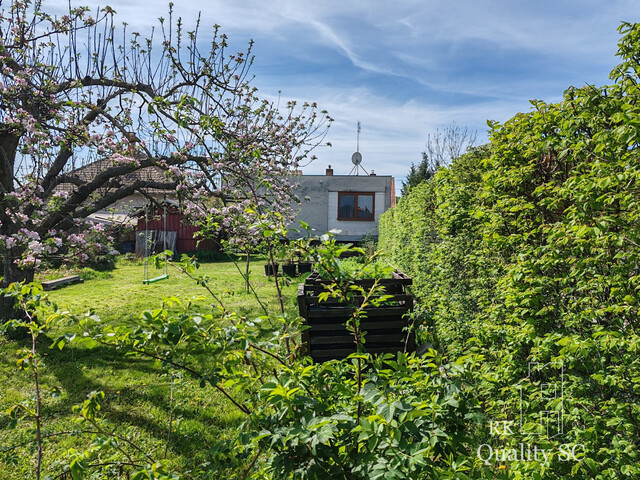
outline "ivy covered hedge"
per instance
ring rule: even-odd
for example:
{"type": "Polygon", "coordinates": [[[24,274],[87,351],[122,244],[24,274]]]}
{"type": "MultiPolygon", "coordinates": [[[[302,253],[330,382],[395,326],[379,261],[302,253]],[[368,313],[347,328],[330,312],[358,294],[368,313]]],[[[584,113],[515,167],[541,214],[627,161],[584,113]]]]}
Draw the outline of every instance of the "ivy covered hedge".
{"type": "MultiPolygon", "coordinates": [[[[523,461],[505,458],[503,462],[486,461],[484,468],[505,478],[588,478],[609,479],[640,478],[640,322],[638,316],[640,274],[640,24],[622,24],[618,55],[621,63],[611,72],[611,86],[568,88],[559,104],[532,101],[533,109],[502,124],[491,123],[490,143],[465,155],[413,190],[381,218],[380,245],[400,268],[413,277],[425,324],[438,350],[453,357],[474,353],[482,355],[485,363],[475,373],[475,389],[487,415],[486,430],[476,432],[478,443],[506,449],[532,445],[555,452],[548,461],[523,461]],[[543,377],[531,375],[531,362],[552,366],[563,390],[553,397],[535,392],[548,385],[543,377]],[[541,411],[561,416],[563,430],[560,435],[536,435],[535,429],[541,411]],[[511,421],[524,415],[523,426],[498,432],[492,421],[511,421]],[[578,446],[576,458],[565,458],[563,445],[578,446]]],[[[488,446],[477,455],[487,457],[488,446]]]]}

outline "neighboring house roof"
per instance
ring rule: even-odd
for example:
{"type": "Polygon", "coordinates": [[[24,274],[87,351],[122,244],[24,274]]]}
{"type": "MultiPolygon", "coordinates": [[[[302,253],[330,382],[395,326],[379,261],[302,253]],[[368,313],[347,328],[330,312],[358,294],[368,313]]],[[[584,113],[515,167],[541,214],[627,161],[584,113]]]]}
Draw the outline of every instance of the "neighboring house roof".
{"type": "MultiPolygon", "coordinates": [[[[176,189],[162,189],[144,186],[135,193],[113,203],[109,208],[105,208],[88,216],[92,220],[99,223],[116,224],[135,224],[137,216],[131,212],[139,211],[148,201],[141,194],[159,199],[164,198],[176,198],[176,189]]],[[[134,185],[138,183],[156,185],[169,182],[164,169],[155,166],[141,168],[132,172],[119,176],[109,181],[111,185],[97,189],[93,195],[104,196],[120,188],[134,185]]],[[[84,183],[90,182],[103,171],[117,165],[111,157],[93,162],[70,171],[65,175],[74,177],[84,183]]],[[[59,184],[54,191],[73,192],[78,187],[70,182],[59,184]]]]}
{"type": "MultiPolygon", "coordinates": [[[[118,177],[118,180],[121,186],[131,185],[139,181],[149,182],[149,184],[166,183],[167,178],[164,170],[156,166],[142,168],[118,177]]],[[[80,167],[69,172],[65,175],[76,177],[83,182],[88,182],[94,179],[98,174],[106,169],[115,166],[114,161],[110,159],[102,159],[80,167]]],[[[160,193],[175,192],[175,190],[169,189],[145,188],[144,193],[160,193]]],[[[64,183],[57,186],[55,190],[73,191],[75,187],[72,183],[64,183]]],[[[109,190],[107,187],[100,190],[109,190]]]]}

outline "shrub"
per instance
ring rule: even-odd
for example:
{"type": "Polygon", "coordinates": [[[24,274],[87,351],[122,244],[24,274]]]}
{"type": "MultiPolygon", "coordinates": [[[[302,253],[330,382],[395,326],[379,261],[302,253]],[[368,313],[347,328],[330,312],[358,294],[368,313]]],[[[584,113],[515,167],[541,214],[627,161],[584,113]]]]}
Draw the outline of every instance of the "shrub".
{"type": "Polygon", "coordinates": [[[78,274],[82,280],[86,281],[94,279],[98,279],[111,278],[112,274],[107,271],[98,271],[91,268],[85,267],[78,272],[78,274]]]}
{"type": "MultiPolygon", "coordinates": [[[[358,279],[378,279],[389,278],[391,272],[394,269],[381,260],[370,262],[366,262],[364,257],[349,257],[351,258],[336,259],[337,268],[346,276],[358,279]]],[[[330,279],[331,277],[327,271],[322,268],[317,268],[322,279],[330,279]]]]}
{"type": "Polygon", "coordinates": [[[245,426],[247,430],[255,432],[252,436],[253,450],[269,452],[262,467],[272,478],[315,479],[319,480],[328,478],[373,479],[453,478],[471,469],[473,463],[462,458],[468,450],[467,424],[479,421],[478,406],[464,380],[466,374],[462,362],[447,366],[432,350],[424,357],[386,354],[378,357],[354,355],[346,361],[335,361],[313,365],[299,362],[264,384],[258,393],[264,404],[245,426]],[[362,388],[358,388],[358,359],[363,360],[362,388]]]}
{"type": "Polygon", "coordinates": [[[238,257],[236,254],[222,251],[204,250],[194,250],[196,251],[186,252],[182,254],[190,257],[194,257],[198,262],[205,263],[223,261],[228,261],[238,257]]]}
{"type": "Polygon", "coordinates": [[[582,455],[569,463],[556,454],[550,461],[507,462],[502,470],[512,478],[638,478],[640,451],[640,374],[637,294],[640,289],[640,203],[640,153],[638,149],[640,98],[637,82],[640,25],[622,24],[624,36],[620,44],[621,64],[612,72],[613,86],[568,89],[562,102],[553,105],[535,100],[533,111],[515,116],[504,124],[492,124],[491,144],[459,158],[449,168],[441,169],[432,180],[415,188],[381,219],[380,244],[402,268],[412,275],[440,352],[453,356],[475,354],[486,359],[474,373],[474,386],[489,418],[504,420],[520,418],[524,429],[520,438],[490,439],[490,429],[477,430],[478,441],[500,441],[508,448],[516,448],[518,443],[538,441],[529,429],[540,424],[532,412],[560,412],[564,432],[552,438],[544,436],[545,447],[558,453],[564,442],[581,446],[582,455]],[[561,396],[539,398],[546,379],[532,375],[531,364],[562,366],[563,387],[561,396]]]}

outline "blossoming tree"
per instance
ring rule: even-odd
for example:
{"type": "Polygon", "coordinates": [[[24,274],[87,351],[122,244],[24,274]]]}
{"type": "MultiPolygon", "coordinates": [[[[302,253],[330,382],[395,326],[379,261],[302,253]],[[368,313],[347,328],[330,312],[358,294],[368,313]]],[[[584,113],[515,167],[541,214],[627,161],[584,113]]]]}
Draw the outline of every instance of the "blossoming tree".
{"type": "Polygon", "coordinates": [[[93,18],[85,7],[70,8],[66,15],[56,17],[44,12],[39,1],[14,0],[0,12],[0,252],[3,256],[4,284],[31,279],[42,257],[68,251],[69,247],[86,248],[90,237],[76,228],[86,217],[135,192],[149,188],[176,189],[193,215],[224,214],[232,204],[236,216],[245,211],[263,213],[289,204],[293,195],[287,176],[321,142],[331,119],[313,104],[279,104],[260,99],[248,79],[252,50],[229,55],[227,38],[215,26],[206,42],[201,41],[200,21],[188,32],[170,8],[168,20],[160,18],[158,26],[148,38],[127,30],[127,24],[116,27],[114,10],[106,6],[93,18]],[[165,181],[122,181],[124,176],[147,167],[158,167],[167,173],[165,181]],[[77,174],[79,167],[101,160],[102,169],[90,179],[77,174]]]}

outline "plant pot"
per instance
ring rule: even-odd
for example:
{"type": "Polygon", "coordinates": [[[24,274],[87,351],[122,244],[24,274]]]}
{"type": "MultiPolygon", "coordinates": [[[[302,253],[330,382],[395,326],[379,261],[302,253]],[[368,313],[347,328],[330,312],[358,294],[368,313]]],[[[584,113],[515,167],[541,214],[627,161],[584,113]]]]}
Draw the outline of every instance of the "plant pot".
{"type": "Polygon", "coordinates": [[[296,265],[294,264],[283,264],[282,267],[283,274],[289,276],[296,276],[296,265]]]}
{"type": "Polygon", "coordinates": [[[312,268],[312,264],[309,262],[301,262],[299,263],[298,264],[298,272],[299,274],[306,273],[310,272],[312,268]]]}
{"type": "MultiPolygon", "coordinates": [[[[392,295],[397,294],[407,294],[406,287],[412,285],[412,278],[399,271],[394,271],[389,278],[377,279],[377,283],[384,289],[384,293],[392,295]]],[[[305,288],[309,289],[313,288],[315,292],[323,291],[325,285],[329,285],[333,282],[327,279],[323,279],[318,272],[314,272],[305,279],[305,288]]],[[[372,279],[356,279],[353,283],[367,290],[371,288],[376,281],[372,279]]]]}
{"type": "MultiPolygon", "coordinates": [[[[308,353],[315,362],[344,358],[356,351],[353,335],[346,327],[346,323],[351,317],[355,306],[342,304],[336,299],[329,298],[325,301],[320,300],[320,295],[332,281],[323,279],[315,272],[309,276],[305,282],[300,284],[298,290],[298,303],[300,316],[304,318],[307,328],[303,330],[302,339],[308,353]]],[[[384,294],[389,295],[388,299],[378,307],[365,307],[366,315],[361,321],[361,328],[366,334],[365,351],[371,353],[390,353],[415,350],[415,339],[412,331],[406,331],[409,321],[408,315],[413,309],[414,298],[406,292],[406,286],[411,285],[413,279],[400,272],[394,272],[392,276],[378,281],[384,288],[384,294]]],[[[372,287],[374,280],[363,279],[353,282],[367,289],[372,287]]],[[[363,301],[363,297],[354,297],[354,303],[358,304],[363,301]]]]}
{"type": "MultiPolygon", "coordinates": [[[[273,268],[274,266],[271,264],[265,264],[264,266],[265,272],[265,276],[271,276],[275,273],[272,272],[274,271],[273,268]]],[[[279,265],[277,264],[275,264],[275,272],[277,275],[279,265]]]]}

